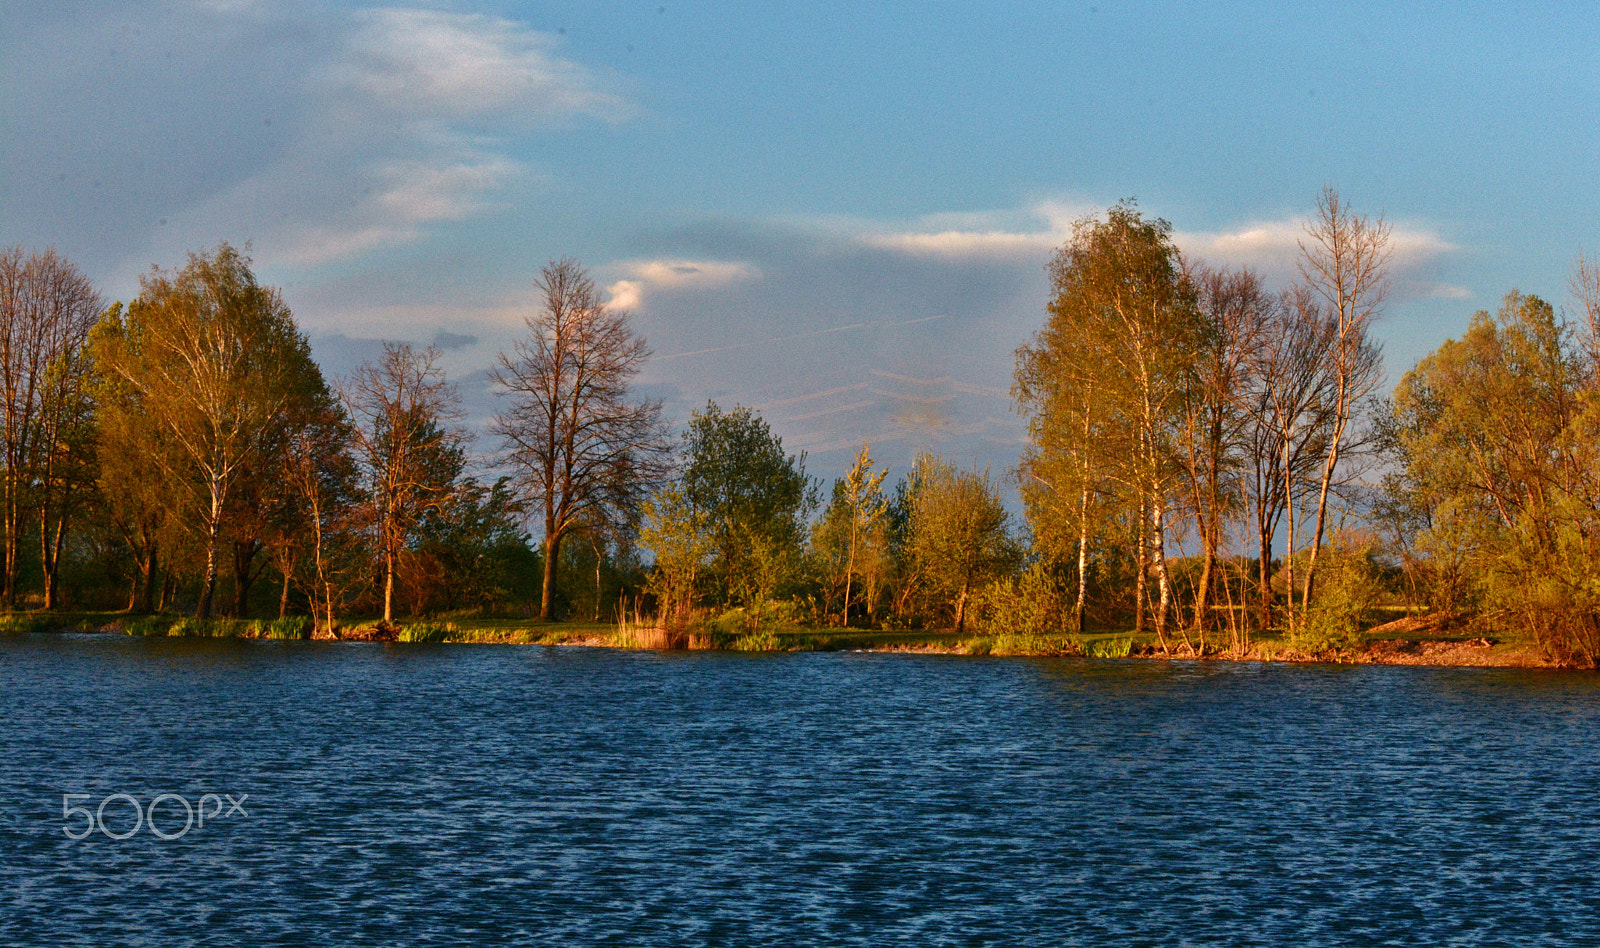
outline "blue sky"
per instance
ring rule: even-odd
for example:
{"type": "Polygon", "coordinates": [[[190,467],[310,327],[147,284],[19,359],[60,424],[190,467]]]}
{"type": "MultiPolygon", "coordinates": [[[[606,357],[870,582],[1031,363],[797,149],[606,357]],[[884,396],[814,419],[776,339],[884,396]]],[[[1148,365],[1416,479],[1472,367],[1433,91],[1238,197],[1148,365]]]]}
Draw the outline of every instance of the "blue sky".
{"type": "Polygon", "coordinates": [[[552,257],[575,256],[634,318],[658,354],[640,382],[679,421],[708,399],[756,406],[816,475],[837,476],[863,441],[896,469],[924,448],[1000,471],[1014,462],[1024,431],[1007,398],[1013,350],[1043,323],[1044,263],[1074,219],[1133,195],[1146,213],[1170,219],[1186,254],[1290,279],[1301,224],[1324,183],[1396,227],[1395,289],[1381,330],[1393,376],[1516,286],[1562,304],[1572,257],[1600,248],[1600,8],[1592,4],[968,4],[452,3],[396,4],[174,0],[170,3],[8,2],[0,28],[0,243],[55,248],[84,267],[112,300],[133,296],[141,270],[182,263],[185,251],[248,241],[262,278],[281,287],[330,373],[343,373],[389,338],[446,346],[446,363],[479,423],[495,410],[484,371],[522,326],[537,269],[552,257]]]}

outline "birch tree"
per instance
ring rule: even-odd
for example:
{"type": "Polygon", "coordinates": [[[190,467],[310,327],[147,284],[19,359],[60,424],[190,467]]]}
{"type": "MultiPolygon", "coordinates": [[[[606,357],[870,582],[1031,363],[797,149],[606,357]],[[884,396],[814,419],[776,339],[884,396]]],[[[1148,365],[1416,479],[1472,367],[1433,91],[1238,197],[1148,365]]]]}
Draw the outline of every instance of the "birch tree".
{"type": "Polygon", "coordinates": [[[1388,266],[1392,258],[1391,229],[1381,215],[1374,220],[1354,212],[1330,185],[1319,194],[1315,218],[1306,226],[1306,239],[1300,241],[1300,272],[1305,285],[1329,310],[1336,329],[1328,356],[1334,378],[1331,431],[1317,489],[1314,526],[1302,598],[1307,602],[1314,591],[1315,569],[1325,530],[1330,492],[1350,438],[1349,426],[1355,405],[1374,392],[1381,379],[1381,361],[1372,357],[1376,349],[1369,332],[1389,291],[1388,266]]]}
{"type": "Polygon", "coordinates": [[[186,266],[177,272],[154,269],[140,279],[141,293],[125,312],[114,306],[96,340],[97,370],[114,377],[126,391],[126,409],[147,419],[170,448],[150,455],[174,488],[194,493],[205,560],[196,617],[208,619],[212,610],[226,510],[240,477],[261,459],[265,447],[279,432],[298,377],[317,371],[308,346],[277,290],[258,284],[248,258],[224,242],[213,252],[191,254],[186,266]]]}
{"type": "MultiPolygon", "coordinates": [[[[1136,627],[1142,631],[1149,573],[1154,572],[1159,597],[1154,609],[1155,627],[1164,649],[1173,590],[1166,564],[1167,519],[1180,471],[1176,457],[1186,398],[1197,359],[1209,347],[1211,330],[1198,308],[1166,221],[1144,219],[1130,201],[1111,208],[1104,220],[1089,217],[1074,224],[1073,236],[1048,265],[1053,290],[1045,329],[1019,353],[1019,394],[1052,431],[1035,439],[1035,447],[1056,450],[1073,444],[1087,463],[1104,464],[1103,477],[1116,482],[1131,500],[1137,558],[1135,602],[1136,627]],[[1054,398],[1070,408],[1054,420],[1040,410],[1054,398]]],[[[1080,513],[1087,510],[1086,477],[1078,484],[1080,513]]],[[[1081,550],[1088,537],[1080,526],[1081,550]]]]}

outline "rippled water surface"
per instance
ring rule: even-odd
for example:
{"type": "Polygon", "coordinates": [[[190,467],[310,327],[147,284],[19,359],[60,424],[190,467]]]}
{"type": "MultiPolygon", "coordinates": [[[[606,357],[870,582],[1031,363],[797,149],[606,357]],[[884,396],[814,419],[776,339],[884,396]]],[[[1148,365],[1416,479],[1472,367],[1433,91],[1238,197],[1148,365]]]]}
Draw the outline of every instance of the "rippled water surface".
{"type": "MultiPolygon", "coordinates": [[[[1600,678],[1589,674],[1500,670],[1019,660],[852,654],[663,654],[535,647],[424,646],[28,636],[0,638],[0,944],[81,944],[1158,945],[1600,944],[1600,678]],[[239,812],[164,842],[144,828],[126,840],[66,838],[85,818],[63,819],[63,793],[92,808],[122,792],[147,805],[160,793],[248,795],[239,812]]],[[[119,835],[134,827],[133,806],[119,798],[104,809],[106,828],[119,835]]],[[[154,815],[164,833],[183,828],[182,803],[169,798],[154,815]]]]}

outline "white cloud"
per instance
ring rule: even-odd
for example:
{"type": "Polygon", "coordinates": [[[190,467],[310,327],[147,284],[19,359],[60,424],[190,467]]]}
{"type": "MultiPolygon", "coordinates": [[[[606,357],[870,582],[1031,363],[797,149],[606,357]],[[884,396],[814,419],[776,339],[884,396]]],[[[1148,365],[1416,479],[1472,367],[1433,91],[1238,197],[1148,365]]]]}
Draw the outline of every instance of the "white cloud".
{"type": "MultiPolygon", "coordinates": [[[[509,19],[469,13],[390,8],[338,13],[248,0],[199,0],[158,28],[128,59],[145,64],[144,83],[151,83],[149,61],[164,63],[156,77],[172,86],[154,132],[137,125],[104,133],[120,141],[144,134],[122,150],[140,157],[105,174],[128,199],[116,211],[133,220],[105,229],[120,233],[118,268],[132,276],[153,260],[176,261],[187,250],[223,239],[252,244],[258,265],[308,269],[354,261],[423,240],[445,225],[472,220],[510,205],[520,190],[538,186],[547,175],[516,157],[520,136],[579,120],[622,121],[634,113],[610,76],[563,56],[563,40],[509,19]]],[[[142,115],[145,103],[132,98],[114,114],[142,115]]],[[[119,43],[127,25],[101,41],[119,43]]]]}
{"type": "Polygon", "coordinates": [[[496,113],[529,118],[584,114],[618,121],[631,115],[631,107],[619,96],[604,89],[593,71],[557,55],[558,39],[499,17],[428,10],[390,8],[365,11],[358,15],[359,27],[349,41],[345,59],[330,71],[334,77],[381,107],[410,117],[433,116],[451,120],[496,113]]]}
{"type": "Polygon", "coordinates": [[[857,224],[860,240],[869,246],[914,256],[961,260],[989,260],[1001,262],[1041,258],[1070,237],[1072,223],[1092,211],[1085,205],[1054,201],[1038,202],[1021,211],[996,211],[930,215],[920,218],[910,229],[892,229],[857,224]]]}
{"type": "Polygon", "coordinates": [[[749,264],[740,262],[711,260],[659,259],[624,262],[605,268],[624,277],[607,285],[608,306],[614,309],[641,309],[651,292],[719,289],[738,283],[746,283],[761,279],[761,270],[749,264]]]}
{"type": "MultiPolygon", "coordinates": [[[[1175,232],[1174,240],[1186,256],[1215,266],[1250,267],[1275,280],[1286,282],[1297,277],[1301,243],[1307,240],[1308,218],[1297,216],[1280,220],[1253,222],[1233,230],[1214,232],[1175,232]]],[[[1421,279],[1443,257],[1459,249],[1430,229],[1416,225],[1393,224],[1391,235],[1391,270],[1405,295],[1439,295],[1433,282],[1421,279]]]]}

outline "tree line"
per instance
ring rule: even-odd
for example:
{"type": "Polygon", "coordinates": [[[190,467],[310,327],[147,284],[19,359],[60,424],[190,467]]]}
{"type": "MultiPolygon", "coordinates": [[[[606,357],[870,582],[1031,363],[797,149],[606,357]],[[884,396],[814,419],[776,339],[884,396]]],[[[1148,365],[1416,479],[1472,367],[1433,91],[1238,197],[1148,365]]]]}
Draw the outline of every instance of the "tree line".
{"type": "Polygon", "coordinates": [[[1352,642],[1381,591],[1446,614],[1519,629],[1562,657],[1600,657],[1600,591],[1587,572],[1600,522],[1600,460],[1593,452],[1600,407],[1600,269],[1581,259],[1572,280],[1580,318],[1567,320],[1545,301],[1518,293],[1410,370],[1391,398],[1380,398],[1384,364],[1373,331],[1388,294],[1393,235],[1385,220],[1357,214],[1332,188],[1323,190],[1300,244],[1298,279],[1276,288],[1251,269],[1215,268],[1178,252],[1169,225],[1126,202],[1079,221],[1047,267],[1052,287],[1042,328],[1018,349],[1012,393],[1031,435],[1016,469],[995,476],[924,453],[891,485],[866,445],[826,492],[753,409],[706,404],[674,439],[659,405],[632,391],[651,350],[575,260],[552,261],[537,277],[538,306],[492,373],[501,404],[489,431],[501,448],[486,466],[473,464],[459,400],[434,351],[396,343],[343,379],[325,379],[280,293],[257,282],[248,258],[227,244],[143,276],[136,299],[106,307],[87,277],[55,253],[0,253],[4,601],[7,607],[89,605],[251,615],[257,580],[270,578],[279,615],[302,609],[329,630],[346,617],[470,609],[598,619],[647,613],[669,630],[730,622],[751,632],[778,621],[874,627],[950,626],[1052,633],[1131,627],[1167,648],[1243,650],[1263,632],[1286,633],[1311,650],[1352,642]],[[1024,517],[1012,518],[1002,494],[1015,486],[1024,517]]]}

